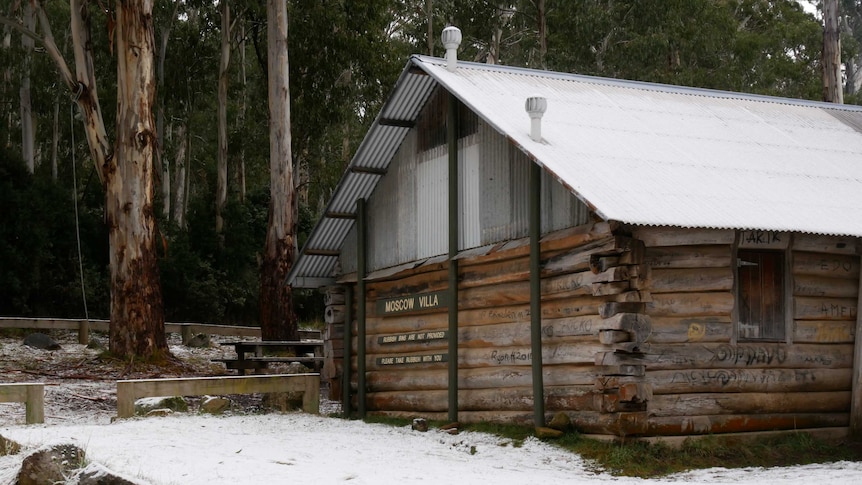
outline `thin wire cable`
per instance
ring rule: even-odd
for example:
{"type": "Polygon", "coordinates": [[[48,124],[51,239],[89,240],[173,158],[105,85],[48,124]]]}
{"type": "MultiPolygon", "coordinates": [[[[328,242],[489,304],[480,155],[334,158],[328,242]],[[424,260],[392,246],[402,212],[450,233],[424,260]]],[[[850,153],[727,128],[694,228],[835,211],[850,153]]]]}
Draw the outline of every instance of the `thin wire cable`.
{"type": "Polygon", "coordinates": [[[89,322],[89,317],[86,297],[84,273],[82,259],[80,232],[77,197],[78,199],[76,173],[76,162],[75,153],[76,149],[74,135],[74,102],[70,104],[71,151],[71,156],[73,176],[73,196],[75,216],[75,222],[77,245],[79,264],[79,270],[81,283],[82,297],[85,314],[85,319],[89,322]]]}

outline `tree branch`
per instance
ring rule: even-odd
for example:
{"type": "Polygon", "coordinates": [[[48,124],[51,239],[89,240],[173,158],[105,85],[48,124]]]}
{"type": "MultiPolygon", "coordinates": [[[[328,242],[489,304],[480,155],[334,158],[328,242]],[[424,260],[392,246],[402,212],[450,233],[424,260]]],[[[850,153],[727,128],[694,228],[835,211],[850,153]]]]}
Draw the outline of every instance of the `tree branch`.
{"type": "Polygon", "coordinates": [[[39,37],[37,33],[27,28],[22,24],[5,16],[5,15],[0,14],[0,24],[6,25],[13,28],[23,35],[24,35],[43,45],[44,45],[43,38],[39,37]]]}
{"type": "Polygon", "coordinates": [[[72,74],[60,52],[54,40],[52,32],[46,15],[38,0],[31,0],[31,4],[38,15],[40,26],[45,38],[41,40],[48,53],[54,60],[64,81],[72,92],[79,92],[79,84],[76,78],[72,74]]]}

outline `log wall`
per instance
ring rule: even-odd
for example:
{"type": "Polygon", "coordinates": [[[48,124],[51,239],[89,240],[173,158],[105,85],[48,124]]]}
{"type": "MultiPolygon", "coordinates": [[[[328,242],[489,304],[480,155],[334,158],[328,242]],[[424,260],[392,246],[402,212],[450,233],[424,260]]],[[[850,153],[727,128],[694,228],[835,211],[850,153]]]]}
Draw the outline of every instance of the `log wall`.
{"type": "MultiPolygon", "coordinates": [[[[587,417],[583,420],[592,432],[608,432],[618,426],[616,415],[597,419],[594,415],[645,410],[645,403],[640,366],[596,365],[597,356],[607,352],[628,352],[649,335],[648,322],[636,314],[642,308],[640,287],[644,280],[641,266],[632,262],[631,239],[615,235],[611,224],[598,222],[545,235],[542,242],[542,320],[545,408],[549,415],[562,410],[587,417]]],[[[516,240],[461,257],[459,264],[459,329],[458,333],[459,415],[461,420],[528,422],[532,421],[533,397],[531,370],[529,267],[529,246],[527,240],[516,240]]],[[[442,298],[447,285],[446,263],[428,263],[386,280],[368,282],[366,331],[367,405],[370,413],[445,418],[448,404],[448,308],[444,303],[429,309],[389,313],[381,310],[380,303],[409,295],[436,295],[442,298]]]]}
{"type": "MultiPolygon", "coordinates": [[[[786,337],[783,341],[743,340],[736,329],[736,249],[756,244],[745,232],[634,227],[598,222],[553,233],[542,239],[542,352],[545,408],[548,416],[565,410],[581,432],[616,435],[675,435],[848,426],[860,273],[856,239],[782,234],[779,241],[766,239],[786,254],[786,337]]],[[[448,308],[445,301],[414,306],[411,311],[398,311],[405,296],[446,297],[447,265],[438,259],[367,284],[366,357],[367,410],[371,414],[447,419],[448,361],[458,358],[459,420],[532,423],[533,398],[531,368],[528,240],[517,240],[461,255],[459,266],[459,307],[458,357],[448,355],[448,308]]]]}
{"type": "Polygon", "coordinates": [[[635,228],[632,235],[645,243],[645,265],[649,267],[651,300],[645,308],[653,326],[644,355],[632,361],[645,364],[646,382],[654,394],[649,402],[646,435],[675,435],[844,426],[848,425],[859,274],[859,259],[854,238],[833,238],[798,234],[655,228],[635,228]],[[785,273],[787,335],[783,341],[742,340],[734,328],[737,287],[735,283],[735,252],[737,248],[761,247],[784,251],[787,269],[785,273]]]}

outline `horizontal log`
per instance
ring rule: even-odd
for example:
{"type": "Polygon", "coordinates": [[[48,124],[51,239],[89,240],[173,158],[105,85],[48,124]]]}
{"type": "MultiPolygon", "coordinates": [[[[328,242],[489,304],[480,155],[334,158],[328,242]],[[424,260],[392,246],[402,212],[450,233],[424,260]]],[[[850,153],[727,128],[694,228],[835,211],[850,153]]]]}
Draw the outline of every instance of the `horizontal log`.
{"type": "Polygon", "coordinates": [[[809,275],[795,275],[793,279],[793,294],[797,296],[831,297],[834,298],[854,298],[858,295],[859,287],[858,280],[854,279],[833,278],[809,275]]]}
{"type": "Polygon", "coordinates": [[[532,387],[527,386],[523,387],[492,389],[478,389],[459,391],[458,394],[459,410],[472,411],[528,411],[533,409],[534,400],[532,387]]]}
{"type": "Polygon", "coordinates": [[[587,434],[619,436],[623,437],[643,435],[647,432],[648,416],[646,412],[623,412],[611,413],[581,411],[577,412],[566,412],[572,422],[573,427],[580,433],[587,434]]]}
{"type": "Polygon", "coordinates": [[[543,236],[540,242],[542,251],[549,251],[582,246],[612,236],[616,228],[616,223],[600,222],[577,226],[553,232],[543,236]]]}
{"type": "MultiPolygon", "coordinates": [[[[463,367],[478,367],[512,365],[530,365],[532,361],[532,349],[528,346],[515,346],[509,347],[474,349],[465,349],[459,352],[459,365],[463,367]]],[[[592,344],[576,342],[572,343],[567,342],[542,346],[542,361],[544,365],[576,364],[593,365],[596,353],[606,350],[606,347],[596,342],[592,344]]]]}
{"type": "MultiPolygon", "coordinates": [[[[532,411],[528,412],[522,411],[461,411],[458,416],[460,423],[485,423],[508,424],[515,424],[527,426],[532,425],[533,421],[533,416],[532,411]]],[[[380,410],[367,412],[371,416],[380,416],[392,418],[408,419],[409,420],[416,418],[417,413],[413,411],[384,411],[380,410]]],[[[420,415],[427,420],[441,421],[442,422],[448,420],[448,412],[424,412],[420,415]]]]}
{"type": "MultiPolygon", "coordinates": [[[[540,250],[542,254],[564,250],[569,250],[587,247],[594,244],[598,241],[606,240],[612,236],[615,225],[603,222],[588,224],[553,232],[543,236],[540,242],[540,250]]],[[[501,243],[483,254],[468,256],[460,259],[462,265],[480,264],[529,256],[529,237],[501,243]]]]}
{"type": "Polygon", "coordinates": [[[720,267],[718,268],[708,268],[674,269],[653,268],[650,277],[650,293],[704,292],[717,291],[732,291],[734,281],[732,269],[728,267],[720,267]]]}
{"type": "Polygon", "coordinates": [[[543,301],[542,306],[542,319],[553,318],[558,318],[579,316],[594,315],[598,314],[600,305],[606,301],[604,298],[590,296],[555,300],[543,301]]]}
{"type": "Polygon", "coordinates": [[[682,246],[695,245],[734,244],[736,235],[734,230],[716,229],[692,229],[669,227],[663,227],[641,226],[632,231],[634,237],[644,242],[647,247],[666,246],[682,246]]]}
{"type": "Polygon", "coordinates": [[[804,251],[834,254],[841,254],[854,255],[858,254],[859,247],[857,238],[846,236],[842,237],[807,234],[798,233],[793,236],[792,248],[796,251],[804,251]]]}
{"type": "MultiPolygon", "coordinates": [[[[427,271],[422,271],[415,269],[399,278],[393,280],[369,282],[367,285],[366,296],[369,301],[373,300],[397,297],[399,296],[417,294],[445,290],[448,286],[448,271],[444,269],[443,270],[427,271]]],[[[369,305],[369,310],[373,311],[373,305],[369,305]]]]}
{"type": "Polygon", "coordinates": [[[668,293],[652,295],[652,301],[646,304],[646,313],[652,316],[668,316],[672,317],[695,316],[729,316],[733,310],[734,302],[734,294],[729,292],[703,292],[701,293],[668,293]]]}
{"type": "Polygon", "coordinates": [[[528,257],[524,256],[519,258],[508,260],[498,261],[482,264],[465,265],[459,263],[459,288],[464,289],[480,286],[495,285],[505,283],[520,281],[528,281],[530,273],[530,262],[528,257]]]}
{"type": "MultiPolygon", "coordinates": [[[[529,411],[533,409],[533,390],[531,386],[511,387],[499,389],[481,389],[459,390],[458,394],[459,410],[468,411],[529,411]]],[[[448,409],[448,393],[444,390],[421,391],[374,392],[368,394],[369,407],[375,410],[405,410],[440,411],[448,409]]],[[[561,386],[546,389],[544,395],[548,406],[552,408],[589,411],[593,409],[596,391],[590,386],[561,386]]]]}
{"type": "Polygon", "coordinates": [[[799,320],[836,320],[855,321],[858,313],[857,302],[856,298],[828,298],[806,297],[794,297],[794,319],[799,320]]]}
{"type": "Polygon", "coordinates": [[[324,305],[344,305],[346,300],[344,289],[343,287],[330,287],[324,294],[324,305]]]}
{"type": "Polygon", "coordinates": [[[405,333],[419,331],[429,331],[444,330],[448,328],[448,316],[444,308],[444,312],[415,315],[411,314],[407,315],[403,314],[384,317],[366,317],[366,331],[368,335],[379,335],[405,333]]]}
{"type": "Polygon", "coordinates": [[[653,344],[670,343],[722,342],[730,342],[733,331],[730,316],[684,317],[660,317],[652,316],[651,321],[651,332],[648,341],[653,344]]]}
{"type": "Polygon", "coordinates": [[[528,303],[530,299],[529,281],[521,281],[519,282],[505,283],[489,286],[474,287],[459,291],[459,308],[470,309],[493,307],[524,303],[528,303]]]}
{"type": "MultiPolygon", "coordinates": [[[[505,346],[489,348],[470,348],[460,349],[458,355],[458,362],[459,368],[493,367],[508,366],[530,366],[532,361],[532,348],[528,345],[520,346],[505,346]]],[[[567,342],[542,346],[542,361],[544,365],[593,365],[596,360],[596,354],[607,351],[607,347],[597,343],[592,344],[577,342],[567,342]]],[[[369,371],[374,370],[383,370],[395,368],[407,368],[414,370],[447,368],[449,356],[442,352],[447,360],[441,361],[420,362],[391,365],[387,362],[378,362],[378,358],[399,357],[423,357],[431,353],[427,352],[407,352],[395,354],[366,354],[366,367],[369,371]]],[[[356,361],[355,354],[351,359],[354,366],[356,361]]]]}
{"type": "Polygon", "coordinates": [[[857,256],[834,254],[815,253],[807,252],[793,252],[793,275],[809,275],[836,278],[853,279],[858,280],[859,276],[860,260],[857,256]]]}
{"type": "MultiPolygon", "coordinates": [[[[372,371],[367,374],[367,383],[370,391],[425,390],[439,390],[448,388],[448,374],[446,369],[428,370],[409,370],[389,369],[391,370],[372,371]]],[[[532,385],[532,369],[526,366],[500,366],[469,369],[460,369],[458,373],[458,389],[492,389],[508,387],[528,387],[532,385]]],[[[601,373],[607,370],[603,367],[567,365],[550,365],[543,367],[543,381],[546,386],[563,386],[567,385],[584,386],[591,385],[601,373]]]]}
{"type": "Polygon", "coordinates": [[[731,268],[731,247],[727,245],[710,245],[706,246],[679,246],[646,248],[643,265],[655,269],[664,268],[668,269],[697,268],[731,268]]]}
{"type": "Polygon", "coordinates": [[[853,343],[856,331],[856,322],[852,320],[838,321],[796,320],[794,324],[793,341],[797,343],[853,343]]]}
{"type": "Polygon", "coordinates": [[[708,434],[785,430],[796,430],[812,428],[835,427],[846,427],[849,423],[849,414],[845,413],[794,413],[719,415],[690,416],[681,418],[677,416],[649,418],[646,434],[653,436],[693,435],[708,434]]]}
{"type": "Polygon", "coordinates": [[[541,289],[542,295],[572,296],[587,295],[594,294],[592,289],[594,284],[600,283],[617,282],[626,282],[638,273],[632,269],[633,267],[620,267],[612,268],[602,273],[595,274],[588,271],[584,271],[543,278],[541,282],[541,289]]]}
{"type": "MultiPolygon", "coordinates": [[[[458,342],[460,348],[478,348],[501,347],[517,345],[530,345],[530,325],[526,322],[517,322],[494,325],[470,326],[465,324],[460,327],[458,333],[458,342]]],[[[448,330],[440,329],[427,332],[423,330],[417,334],[394,333],[390,334],[368,333],[365,347],[370,354],[416,352],[433,349],[446,349],[448,342],[448,336],[443,338],[430,338],[423,334],[444,332],[448,330]],[[413,338],[399,340],[390,338],[381,342],[381,337],[397,337],[397,336],[413,338]]],[[[561,341],[579,342],[596,340],[602,319],[595,316],[548,319],[542,321],[542,334],[544,343],[553,343],[561,341]]],[[[634,321],[628,326],[635,330],[634,321]]]]}
{"type": "Polygon", "coordinates": [[[650,414],[657,417],[672,416],[687,416],[729,414],[754,414],[791,412],[808,413],[831,413],[846,412],[850,405],[850,391],[833,391],[831,392],[802,392],[748,393],[744,392],[689,394],[655,395],[649,406],[650,414]]]}
{"type": "Polygon", "coordinates": [[[366,406],[369,411],[378,411],[382,410],[391,411],[396,411],[400,410],[413,412],[415,417],[417,413],[436,412],[440,412],[448,410],[448,391],[444,390],[424,390],[418,391],[376,392],[366,394],[366,406]]]}
{"type": "Polygon", "coordinates": [[[851,387],[851,369],[688,369],[647,372],[646,381],[652,385],[653,393],[657,395],[664,394],[738,392],[742,393],[761,392],[777,393],[788,392],[813,392],[846,391],[851,387]]]}
{"type": "Polygon", "coordinates": [[[621,362],[616,361],[605,354],[606,359],[595,363],[598,365],[613,365],[622,363],[646,365],[649,370],[732,368],[790,368],[805,369],[828,368],[848,368],[852,367],[853,345],[845,344],[822,345],[814,344],[791,344],[765,343],[741,343],[734,345],[719,343],[704,343],[697,345],[665,345],[653,344],[641,358],[628,358],[621,362]]]}
{"type": "Polygon", "coordinates": [[[595,253],[600,253],[616,249],[617,247],[617,242],[616,238],[609,238],[593,243],[587,247],[579,248],[550,258],[543,263],[542,272],[549,275],[585,271],[589,271],[589,264],[591,255],[595,253]]]}

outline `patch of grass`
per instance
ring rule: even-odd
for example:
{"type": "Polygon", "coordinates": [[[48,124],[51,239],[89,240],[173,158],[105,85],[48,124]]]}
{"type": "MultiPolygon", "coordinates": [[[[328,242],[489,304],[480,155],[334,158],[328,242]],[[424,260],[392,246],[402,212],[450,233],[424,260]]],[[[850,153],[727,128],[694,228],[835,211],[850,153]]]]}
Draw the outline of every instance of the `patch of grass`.
{"type": "Polygon", "coordinates": [[[464,426],[462,429],[490,434],[511,440],[511,445],[516,448],[521,447],[526,439],[531,436],[535,436],[533,428],[521,425],[493,423],[483,423],[472,423],[464,426]]]}
{"type": "Polygon", "coordinates": [[[412,420],[407,418],[385,416],[369,415],[365,417],[363,421],[369,423],[375,423],[384,424],[396,427],[408,426],[412,424],[412,420]]]}
{"type": "Polygon", "coordinates": [[[714,436],[687,440],[677,449],[662,443],[650,443],[639,441],[624,443],[601,441],[570,435],[551,443],[580,455],[589,461],[596,471],[604,471],[612,474],[646,478],[663,476],[695,469],[718,467],[734,468],[749,467],[769,467],[840,461],[862,461],[862,445],[849,443],[831,443],[817,439],[806,433],[791,433],[782,435],[740,441],[731,443],[714,436]]]}
{"type": "MultiPolygon", "coordinates": [[[[845,441],[837,442],[820,440],[805,432],[789,433],[757,438],[740,438],[733,441],[716,436],[707,436],[685,440],[680,447],[673,447],[665,443],[632,440],[625,442],[606,441],[587,438],[576,432],[569,432],[560,437],[546,442],[577,454],[586,460],[590,469],[596,473],[605,472],[615,475],[648,478],[660,477],[691,470],[718,467],[733,468],[756,467],[774,467],[845,461],[862,462],[862,442],[845,441]]],[[[536,435],[533,427],[523,425],[490,423],[471,423],[460,426],[462,430],[488,433],[510,441],[501,441],[500,446],[520,447],[527,438],[536,435]]],[[[364,420],[370,423],[380,423],[396,426],[409,426],[412,420],[405,418],[370,416],[364,420]]],[[[439,427],[446,423],[429,421],[429,427],[439,427]]]]}

